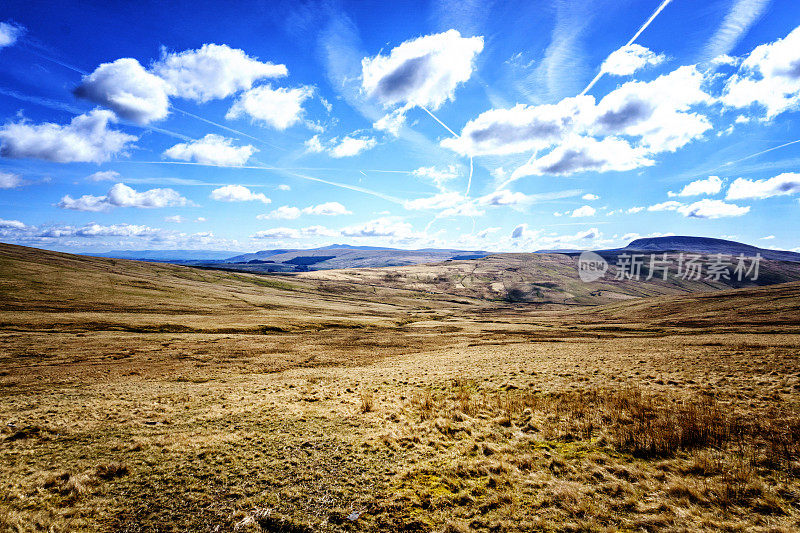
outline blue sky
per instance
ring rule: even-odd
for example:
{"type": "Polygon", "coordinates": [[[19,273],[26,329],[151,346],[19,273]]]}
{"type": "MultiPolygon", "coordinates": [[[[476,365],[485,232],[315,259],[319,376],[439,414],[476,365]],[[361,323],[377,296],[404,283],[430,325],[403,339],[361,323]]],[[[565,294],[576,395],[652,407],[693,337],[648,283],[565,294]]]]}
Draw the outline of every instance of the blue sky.
{"type": "Polygon", "coordinates": [[[515,251],[549,248],[608,248],[641,236],[676,234],[730,238],[766,247],[800,250],[800,141],[800,90],[800,6],[790,0],[606,0],[518,2],[137,2],[4,2],[0,9],[0,240],[66,251],[196,248],[240,250],[317,246],[340,242],[408,248],[437,247],[515,251]]]}

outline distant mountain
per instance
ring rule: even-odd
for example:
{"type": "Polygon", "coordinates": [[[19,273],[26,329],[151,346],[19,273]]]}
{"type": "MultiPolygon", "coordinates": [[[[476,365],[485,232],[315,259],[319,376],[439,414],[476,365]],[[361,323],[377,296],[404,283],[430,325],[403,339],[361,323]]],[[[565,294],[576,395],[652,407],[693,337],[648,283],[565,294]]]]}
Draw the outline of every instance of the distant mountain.
{"type": "Polygon", "coordinates": [[[571,254],[580,253],[585,250],[579,249],[541,249],[533,252],[539,254],[559,254],[557,253],[566,254],[571,254]]]}
{"type": "Polygon", "coordinates": [[[198,261],[213,260],[225,260],[238,253],[234,251],[206,250],[113,250],[108,252],[96,253],[88,253],[82,254],[88,256],[112,258],[162,262],[198,261]]]}
{"type": "Polygon", "coordinates": [[[758,252],[764,259],[769,259],[785,261],[800,262],[800,253],[786,251],[766,249],[729,240],[703,237],[681,236],[670,236],[635,239],[621,251],[667,252],[672,251],[681,251],[706,254],[716,254],[735,255],[744,254],[748,256],[755,256],[758,252]]]}
{"type": "Polygon", "coordinates": [[[435,263],[451,260],[481,259],[491,253],[484,251],[445,249],[404,250],[400,249],[336,244],[320,248],[287,250],[266,250],[234,256],[221,263],[195,265],[255,272],[279,272],[352,268],[400,266],[428,263],[435,263]]]}

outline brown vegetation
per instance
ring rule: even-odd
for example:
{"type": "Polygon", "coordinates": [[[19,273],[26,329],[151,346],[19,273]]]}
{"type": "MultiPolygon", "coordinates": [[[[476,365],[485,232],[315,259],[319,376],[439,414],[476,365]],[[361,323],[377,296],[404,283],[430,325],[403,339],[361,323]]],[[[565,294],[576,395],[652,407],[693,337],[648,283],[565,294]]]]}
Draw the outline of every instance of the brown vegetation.
{"type": "MultiPolygon", "coordinates": [[[[404,284],[409,266],[359,282],[328,277],[323,289],[311,275],[269,278],[1,247],[0,252],[0,369],[0,531],[509,531],[700,530],[793,531],[800,528],[800,307],[800,284],[651,298],[571,311],[410,288],[404,284]]],[[[453,283],[453,276],[433,268],[431,283],[453,283]]]]}

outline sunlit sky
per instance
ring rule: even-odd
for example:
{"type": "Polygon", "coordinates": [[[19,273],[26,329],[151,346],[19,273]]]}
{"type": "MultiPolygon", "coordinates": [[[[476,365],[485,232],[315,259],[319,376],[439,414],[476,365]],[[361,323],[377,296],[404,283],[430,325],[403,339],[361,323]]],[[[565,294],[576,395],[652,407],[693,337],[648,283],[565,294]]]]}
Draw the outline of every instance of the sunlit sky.
{"type": "Polygon", "coordinates": [[[502,251],[616,247],[638,237],[675,234],[728,238],[766,247],[800,250],[800,6],[794,0],[586,0],[426,2],[40,2],[5,0],[0,7],[0,241],[68,251],[124,249],[208,249],[242,251],[288,247],[305,248],[337,243],[405,248],[440,247],[502,251]]]}

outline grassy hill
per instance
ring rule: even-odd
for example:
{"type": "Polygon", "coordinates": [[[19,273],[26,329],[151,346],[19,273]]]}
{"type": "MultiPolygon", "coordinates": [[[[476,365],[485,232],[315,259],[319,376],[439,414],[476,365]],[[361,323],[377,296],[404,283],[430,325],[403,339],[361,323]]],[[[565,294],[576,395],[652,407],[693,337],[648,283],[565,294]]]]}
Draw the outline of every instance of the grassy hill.
{"type": "MultiPolygon", "coordinates": [[[[575,280],[574,259],[561,255],[499,255],[480,260],[384,269],[347,270],[271,276],[200,270],[179,266],[77,256],[0,244],[0,526],[1,531],[228,531],[243,532],[688,530],[794,531],[800,527],[800,359],[800,282],[734,289],[706,284],[688,285],[608,280],[592,288],[575,280]],[[507,293],[517,285],[530,292],[535,283],[542,291],[520,302],[507,293]]],[[[766,267],[774,281],[796,275],[792,267],[777,262],[766,267]]]]}

